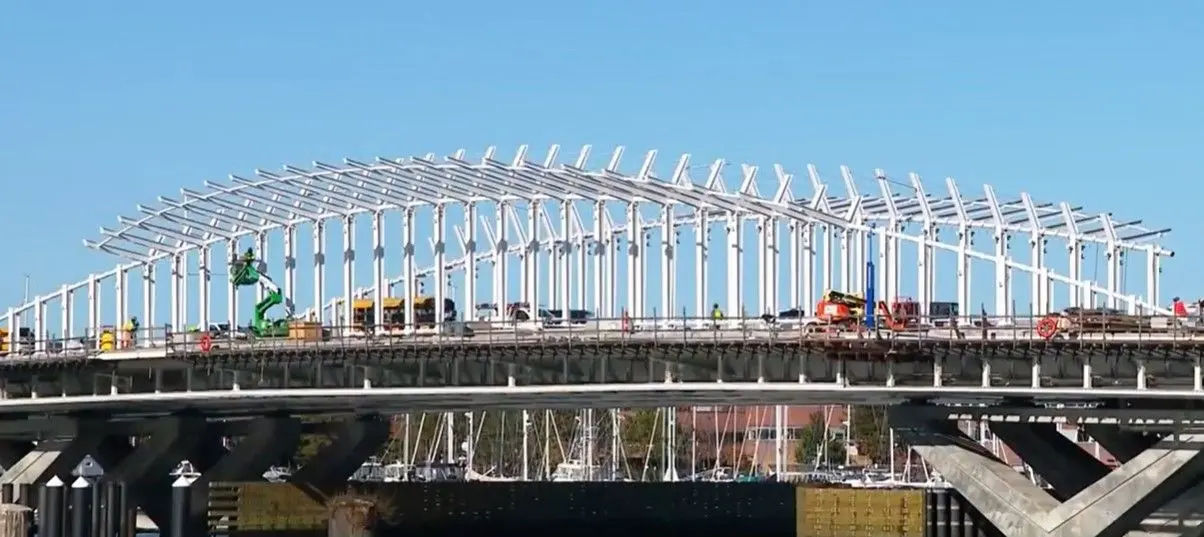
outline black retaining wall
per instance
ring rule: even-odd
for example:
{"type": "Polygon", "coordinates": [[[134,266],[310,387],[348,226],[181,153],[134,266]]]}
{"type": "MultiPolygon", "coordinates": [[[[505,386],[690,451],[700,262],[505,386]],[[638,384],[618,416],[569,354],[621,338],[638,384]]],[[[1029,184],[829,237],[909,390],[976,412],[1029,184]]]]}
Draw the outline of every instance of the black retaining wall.
{"type": "MultiPolygon", "coordinates": [[[[561,537],[566,535],[657,536],[744,537],[807,536],[820,537],[1002,537],[957,492],[947,490],[815,489],[775,483],[557,483],[531,482],[521,483],[402,483],[354,485],[351,493],[376,500],[382,519],[377,527],[376,537],[415,536],[495,537],[511,532],[537,537],[561,537]]],[[[306,499],[288,484],[222,484],[238,487],[238,528],[231,536],[248,537],[325,535],[325,507],[298,504],[306,499]]]]}

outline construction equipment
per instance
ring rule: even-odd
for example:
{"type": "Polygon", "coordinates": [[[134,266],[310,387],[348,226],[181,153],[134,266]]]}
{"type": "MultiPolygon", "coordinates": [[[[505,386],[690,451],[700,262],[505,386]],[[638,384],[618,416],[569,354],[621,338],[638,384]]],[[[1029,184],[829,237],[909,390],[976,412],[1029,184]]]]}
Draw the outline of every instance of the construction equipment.
{"type": "Polygon", "coordinates": [[[281,289],[265,274],[266,264],[256,258],[253,251],[249,248],[244,255],[231,261],[230,270],[232,283],[237,287],[258,285],[266,290],[266,296],[254,306],[250,330],[255,336],[263,338],[288,337],[290,319],[293,314],[293,304],[283,296],[281,289]],[[272,307],[284,304],[287,318],[278,320],[268,320],[266,314],[272,307]]]}
{"type": "MultiPolygon", "coordinates": [[[[352,322],[354,326],[367,328],[379,325],[389,330],[403,329],[408,323],[405,317],[406,303],[405,298],[391,297],[385,297],[382,301],[382,319],[378,322],[375,318],[375,301],[370,299],[355,300],[352,305],[353,315],[352,322]]],[[[437,324],[436,315],[436,299],[428,296],[416,296],[414,300],[414,316],[413,327],[433,327],[437,324]]],[[[443,322],[450,322],[457,318],[456,304],[454,300],[445,297],[444,301],[443,322]]]]}
{"type": "Polygon", "coordinates": [[[32,329],[26,327],[22,327],[18,329],[16,345],[16,349],[9,349],[9,338],[10,330],[0,328],[0,354],[6,354],[13,350],[22,354],[32,353],[35,342],[32,329]]]}
{"type": "Polygon", "coordinates": [[[831,324],[846,324],[852,322],[857,322],[864,318],[866,301],[863,296],[834,290],[827,290],[822,295],[816,307],[816,316],[820,321],[831,324]]]}

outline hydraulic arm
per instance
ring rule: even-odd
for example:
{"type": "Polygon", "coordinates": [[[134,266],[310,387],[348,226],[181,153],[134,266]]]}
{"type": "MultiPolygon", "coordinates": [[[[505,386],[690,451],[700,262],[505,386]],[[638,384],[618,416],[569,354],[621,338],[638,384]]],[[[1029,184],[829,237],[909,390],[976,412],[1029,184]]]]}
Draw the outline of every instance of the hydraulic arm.
{"type": "Polygon", "coordinates": [[[259,337],[282,337],[288,334],[288,319],[278,320],[269,320],[266,315],[269,310],[278,305],[284,304],[286,308],[286,316],[291,317],[293,313],[291,301],[287,301],[278,285],[262,272],[264,265],[256,260],[253,251],[249,250],[242,256],[231,263],[231,282],[237,287],[259,285],[267,291],[266,297],[254,305],[251,329],[254,334],[259,337]]]}

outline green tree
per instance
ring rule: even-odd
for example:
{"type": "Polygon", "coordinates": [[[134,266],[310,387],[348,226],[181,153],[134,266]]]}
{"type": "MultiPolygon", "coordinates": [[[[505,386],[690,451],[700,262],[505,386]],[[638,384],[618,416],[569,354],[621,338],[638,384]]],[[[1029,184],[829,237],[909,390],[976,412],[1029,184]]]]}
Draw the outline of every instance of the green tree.
{"type": "Polygon", "coordinates": [[[820,458],[826,440],[827,446],[827,460],[838,464],[843,463],[845,456],[845,446],[830,436],[825,438],[824,416],[822,412],[814,412],[810,417],[809,424],[800,431],[795,443],[795,461],[801,468],[813,467],[820,458]]]}
{"type": "Polygon", "coordinates": [[[889,457],[889,426],[887,418],[886,406],[867,406],[853,406],[851,417],[852,425],[849,433],[851,441],[857,448],[859,455],[866,458],[873,463],[884,463],[889,457]]]}

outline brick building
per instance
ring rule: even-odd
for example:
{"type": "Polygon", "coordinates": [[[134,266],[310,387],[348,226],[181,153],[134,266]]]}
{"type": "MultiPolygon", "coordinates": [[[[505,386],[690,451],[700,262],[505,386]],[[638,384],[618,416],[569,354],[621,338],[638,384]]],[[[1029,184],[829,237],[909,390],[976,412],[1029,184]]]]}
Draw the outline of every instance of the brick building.
{"type": "MultiPolygon", "coordinates": [[[[771,466],[775,459],[775,413],[773,405],[749,407],[698,407],[692,412],[690,408],[678,409],[678,424],[686,434],[695,426],[696,454],[702,464],[712,464],[717,454],[721,465],[732,465],[738,461],[753,462],[760,466],[771,466]]],[[[795,457],[797,440],[802,430],[810,425],[814,419],[826,420],[829,431],[838,442],[844,442],[848,416],[844,405],[786,406],[785,424],[786,460],[787,468],[797,468],[795,457]]],[[[1115,458],[1073,424],[1059,424],[1057,429],[1090,454],[1112,467],[1117,465],[1115,458]]],[[[985,445],[1003,461],[1014,466],[1023,466],[1023,462],[1015,452],[1001,441],[996,440],[988,432],[985,445]]],[[[978,422],[962,422],[961,429],[973,438],[978,439],[978,422]]],[[[844,460],[830,460],[834,464],[843,464],[844,460]]]]}

